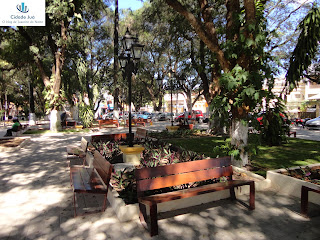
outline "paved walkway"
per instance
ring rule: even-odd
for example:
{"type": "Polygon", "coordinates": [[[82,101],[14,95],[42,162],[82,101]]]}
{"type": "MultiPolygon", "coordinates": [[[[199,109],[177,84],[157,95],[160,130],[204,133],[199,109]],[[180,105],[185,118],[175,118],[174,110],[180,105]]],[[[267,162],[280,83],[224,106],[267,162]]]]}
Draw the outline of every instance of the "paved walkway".
{"type": "MultiPolygon", "coordinates": [[[[129,239],[151,239],[148,234],[138,221],[133,221],[125,223],[120,223],[115,216],[113,211],[110,207],[103,213],[94,214],[81,217],[73,218],[72,193],[69,183],[69,174],[65,157],[65,146],[71,143],[80,142],[81,134],[52,134],[51,135],[33,136],[30,143],[18,152],[12,153],[0,153],[0,239],[62,239],[114,239],[118,240],[129,239]]],[[[175,240],[179,239],[248,240],[278,240],[306,239],[311,240],[320,239],[320,206],[311,204],[310,208],[311,218],[305,219],[299,215],[299,199],[280,195],[270,189],[264,192],[257,192],[256,201],[256,209],[251,211],[239,204],[224,200],[200,207],[200,206],[192,208],[190,213],[179,215],[159,221],[159,235],[152,239],[170,239],[175,240]]],[[[247,201],[247,196],[242,196],[243,200],[247,201]]]]}

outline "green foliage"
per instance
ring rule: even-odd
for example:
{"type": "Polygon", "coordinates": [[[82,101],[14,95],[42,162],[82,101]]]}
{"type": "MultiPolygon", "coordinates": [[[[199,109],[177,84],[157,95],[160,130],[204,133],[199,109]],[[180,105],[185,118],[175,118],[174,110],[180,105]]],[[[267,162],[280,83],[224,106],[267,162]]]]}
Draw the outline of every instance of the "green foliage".
{"type": "Polygon", "coordinates": [[[112,180],[111,180],[113,185],[119,193],[120,198],[124,200],[126,204],[130,204],[138,202],[137,201],[137,195],[136,188],[134,171],[130,169],[125,168],[124,170],[120,171],[116,171],[116,173],[112,175],[112,180]]]}
{"type": "Polygon", "coordinates": [[[318,49],[318,43],[320,39],[320,10],[318,6],[314,6],[303,20],[298,27],[298,31],[301,31],[298,40],[297,44],[294,50],[290,59],[290,65],[286,75],[286,84],[288,88],[288,92],[290,92],[295,88],[296,88],[301,77],[310,65],[312,60],[314,59],[318,49]]]}
{"type": "Polygon", "coordinates": [[[160,165],[164,165],[171,164],[178,162],[177,156],[175,152],[172,152],[172,151],[169,144],[156,144],[152,142],[146,142],[144,145],[145,149],[142,156],[141,161],[141,165],[144,167],[155,167],[160,165]]]}
{"type": "Polygon", "coordinates": [[[79,116],[82,122],[84,128],[87,128],[92,126],[94,118],[94,113],[92,107],[89,105],[87,105],[83,103],[79,105],[79,116]]]}
{"type": "Polygon", "coordinates": [[[46,87],[44,88],[43,93],[45,101],[45,106],[47,113],[46,111],[47,115],[51,110],[56,109],[56,110],[61,108],[65,102],[65,95],[63,90],[60,90],[58,94],[55,93],[53,89],[55,78],[54,76],[51,76],[50,80],[50,84],[46,87]]]}
{"type": "Polygon", "coordinates": [[[112,164],[117,163],[121,160],[122,162],[122,154],[119,148],[119,143],[114,141],[103,142],[99,141],[101,142],[97,142],[93,143],[93,146],[112,164]]]}
{"type": "Polygon", "coordinates": [[[268,108],[266,112],[264,112],[260,115],[262,124],[259,124],[257,129],[260,131],[261,135],[262,141],[270,146],[279,145],[280,145],[285,142],[287,138],[286,135],[289,131],[289,126],[290,122],[288,122],[287,118],[284,114],[284,107],[285,107],[281,102],[276,104],[277,105],[273,108],[268,108]]]}
{"type": "MultiPolygon", "coordinates": [[[[214,146],[212,153],[212,156],[217,157],[227,156],[231,156],[235,159],[240,160],[240,156],[241,150],[240,148],[236,146],[231,144],[231,139],[229,138],[224,138],[224,143],[219,145],[214,146]]],[[[258,148],[261,143],[261,136],[256,134],[250,134],[249,137],[248,145],[244,146],[244,148],[245,152],[249,154],[249,159],[251,159],[258,154],[258,148]]]]}

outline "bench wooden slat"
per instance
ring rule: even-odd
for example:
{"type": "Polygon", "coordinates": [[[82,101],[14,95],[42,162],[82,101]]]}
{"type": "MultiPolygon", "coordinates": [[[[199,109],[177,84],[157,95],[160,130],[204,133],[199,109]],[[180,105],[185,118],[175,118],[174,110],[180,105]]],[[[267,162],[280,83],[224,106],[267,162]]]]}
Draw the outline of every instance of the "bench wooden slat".
{"type": "MultiPolygon", "coordinates": [[[[142,202],[146,204],[151,205],[155,203],[159,203],[180,199],[187,198],[195,196],[212,192],[219,191],[232,188],[239,186],[248,185],[250,184],[250,182],[243,180],[231,180],[233,181],[215,183],[201,186],[193,188],[180,190],[175,191],[166,193],[158,194],[150,196],[146,196],[139,199],[141,203],[142,202]]],[[[254,183],[253,180],[252,183],[254,183]]]]}
{"type": "MultiPolygon", "coordinates": [[[[173,175],[166,176],[157,178],[147,179],[140,180],[137,184],[137,191],[144,191],[157,189],[169,187],[194,182],[204,181],[206,180],[224,176],[228,176],[232,175],[232,168],[230,165],[229,167],[221,168],[206,169],[173,175]]],[[[173,166],[177,164],[172,165],[173,166]]]]}
{"type": "Polygon", "coordinates": [[[171,175],[175,174],[188,172],[193,171],[198,171],[204,169],[215,168],[219,167],[228,166],[230,165],[230,157],[223,157],[221,158],[217,158],[213,161],[212,159],[206,159],[194,161],[178,163],[170,165],[160,166],[159,166],[155,168],[145,168],[137,169],[136,172],[136,178],[138,179],[153,178],[159,176],[171,175]]]}
{"type": "Polygon", "coordinates": [[[74,192],[80,192],[85,193],[83,192],[92,193],[104,193],[108,190],[107,189],[101,182],[98,175],[95,172],[93,168],[91,168],[71,167],[72,175],[72,179],[74,192]]]}
{"type": "Polygon", "coordinates": [[[72,179],[73,187],[74,191],[78,192],[85,191],[91,188],[91,185],[89,184],[90,180],[90,175],[87,170],[86,168],[75,166],[76,167],[71,167],[70,170],[72,179]]]}
{"type": "Polygon", "coordinates": [[[105,183],[109,183],[111,175],[112,170],[112,166],[96,149],[94,153],[94,157],[95,161],[93,163],[94,168],[95,168],[102,179],[105,183]]]}

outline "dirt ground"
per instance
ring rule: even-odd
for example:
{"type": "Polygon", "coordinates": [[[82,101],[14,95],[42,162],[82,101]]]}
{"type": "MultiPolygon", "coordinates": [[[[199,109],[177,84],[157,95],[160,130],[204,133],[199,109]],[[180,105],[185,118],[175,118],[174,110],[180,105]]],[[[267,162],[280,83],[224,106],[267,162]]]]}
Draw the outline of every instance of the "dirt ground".
{"type": "Polygon", "coordinates": [[[0,147],[16,147],[20,145],[25,139],[21,138],[9,138],[7,139],[0,139],[0,147]]]}

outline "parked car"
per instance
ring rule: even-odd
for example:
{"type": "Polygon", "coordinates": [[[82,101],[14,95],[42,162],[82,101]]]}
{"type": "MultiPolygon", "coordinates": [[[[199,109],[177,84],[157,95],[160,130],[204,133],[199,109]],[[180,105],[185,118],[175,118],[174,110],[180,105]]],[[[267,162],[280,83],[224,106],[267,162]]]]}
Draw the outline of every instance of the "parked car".
{"type": "Polygon", "coordinates": [[[140,112],[142,113],[138,113],[136,117],[136,118],[140,119],[138,118],[145,119],[151,119],[152,117],[151,113],[147,112],[140,112]]]}
{"type": "MultiPolygon", "coordinates": [[[[204,119],[203,114],[201,110],[192,110],[192,114],[191,115],[189,111],[188,120],[194,119],[200,123],[202,123],[204,119]]],[[[175,120],[177,122],[179,121],[183,121],[184,117],[184,113],[182,113],[176,117],[175,120]]]]}
{"type": "Polygon", "coordinates": [[[166,121],[167,119],[167,117],[165,113],[161,113],[158,117],[158,121],[166,121]]]}
{"type": "Polygon", "coordinates": [[[305,126],[309,129],[320,129],[320,115],[319,117],[309,120],[305,123],[305,126]]]}

